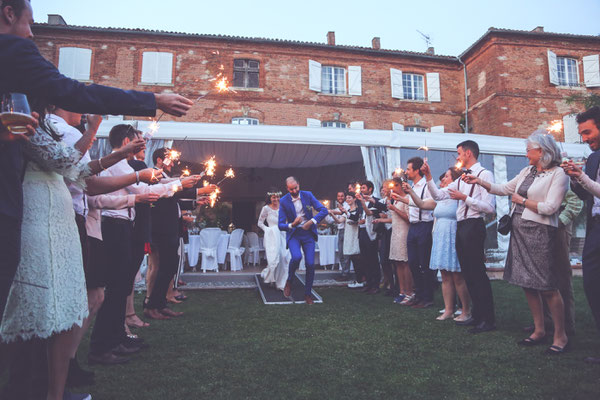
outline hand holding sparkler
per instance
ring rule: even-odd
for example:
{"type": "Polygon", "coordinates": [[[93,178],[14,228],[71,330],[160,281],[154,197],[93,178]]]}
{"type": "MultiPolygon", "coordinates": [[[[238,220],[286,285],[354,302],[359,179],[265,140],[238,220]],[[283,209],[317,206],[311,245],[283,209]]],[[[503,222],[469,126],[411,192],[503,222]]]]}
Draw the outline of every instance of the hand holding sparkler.
{"type": "Polygon", "coordinates": [[[432,178],[431,171],[427,161],[425,161],[420,169],[426,178],[427,181],[430,181],[432,178]]]}
{"type": "Polygon", "coordinates": [[[127,156],[131,154],[136,154],[142,150],[145,149],[146,145],[146,141],[140,138],[135,138],[137,139],[132,140],[127,144],[124,146],[115,151],[125,156],[127,156]]]}
{"type": "Polygon", "coordinates": [[[208,184],[208,181],[207,184],[207,185],[201,188],[197,188],[197,195],[208,195],[212,193],[218,189],[217,185],[212,184],[208,184]]]}
{"type": "Polygon", "coordinates": [[[140,180],[140,181],[144,182],[148,184],[151,184],[159,182],[162,178],[163,177],[162,173],[162,169],[154,170],[156,169],[151,168],[148,168],[141,170],[138,172],[140,180]]]}
{"type": "Polygon", "coordinates": [[[217,186],[220,186],[223,181],[228,178],[234,178],[235,176],[235,174],[232,168],[230,168],[225,171],[225,173],[224,178],[217,183],[217,186]]]}
{"type": "Polygon", "coordinates": [[[187,111],[194,105],[193,101],[182,96],[177,94],[169,93],[163,93],[159,94],[155,94],[157,108],[165,113],[179,117],[186,115],[187,111]]]}
{"type": "Polygon", "coordinates": [[[583,170],[574,161],[570,160],[567,160],[562,162],[560,166],[561,166],[567,175],[571,177],[578,178],[583,174],[583,170]]]}
{"type": "Polygon", "coordinates": [[[201,178],[199,175],[191,175],[191,176],[181,179],[181,184],[183,188],[188,189],[194,187],[201,178]]]}

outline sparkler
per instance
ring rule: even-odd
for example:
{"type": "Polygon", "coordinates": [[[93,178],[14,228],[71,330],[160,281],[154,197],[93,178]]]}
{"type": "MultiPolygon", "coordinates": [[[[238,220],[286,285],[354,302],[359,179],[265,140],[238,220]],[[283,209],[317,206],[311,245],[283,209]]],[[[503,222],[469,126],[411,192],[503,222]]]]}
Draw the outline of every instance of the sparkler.
{"type": "Polygon", "coordinates": [[[329,208],[330,204],[330,201],[329,200],[325,200],[324,199],[323,204],[326,208],[329,208]]]}
{"type": "Polygon", "coordinates": [[[426,142],[426,138],[425,140],[425,145],[421,147],[418,148],[418,150],[423,150],[425,151],[425,155],[424,160],[426,163],[428,160],[428,153],[429,147],[428,149],[426,142]]]}
{"type": "Polygon", "coordinates": [[[361,188],[361,187],[360,183],[356,183],[355,188],[355,194],[360,194],[361,188]]]}
{"type": "Polygon", "coordinates": [[[190,176],[190,170],[186,168],[186,170],[185,168],[182,172],[181,178],[182,177],[190,176]]]}
{"type": "Polygon", "coordinates": [[[209,185],[209,181],[205,180],[203,182],[203,187],[205,187],[209,185]]]}
{"type": "Polygon", "coordinates": [[[163,164],[165,164],[167,166],[171,164],[171,162],[176,161],[178,160],[181,154],[179,151],[175,150],[169,150],[164,160],[163,159],[163,164]]]}
{"type": "Polygon", "coordinates": [[[173,184],[172,186],[172,190],[174,193],[178,191],[179,189],[179,185],[177,184],[173,184]]]}
{"type": "Polygon", "coordinates": [[[402,168],[398,167],[394,170],[394,175],[397,176],[398,176],[402,175],[404,171],[403,170],[402,168]]]}
{"type": "Polygon", "coordinates": [[[454,167],[456,168],[454,169],[460,170],[463,166],[463,165],[462,161],[457,161],[457,162],[454,167]]]}
{"type": "Polygon", "coordinates": [[[227,169],[225,172],[224,178],[217,183],[217,186],[219,186],[225,179],[230,178],[234,178],[235,176],[235,174],[232,168],[227,169]]]}
{"type": "MultiPolygon", "coordinates": [[[[560,120],[553,120],[546,129],[548,133],[553,135],[554,137],[554,134],[558,134],[562,131],[563,127],[563,122],[560,120]]],[[[561,142],[557,140],[559,147],[560,147],[562,160],[564,162],[568,160],[568,156],[566,151],[565,151],[561,142]]]]}
{"type": "Polygon", "coordinates": [[[214,176],[215,169],[217,165],[215,158],[215,156],[212,156],[211,158],[207,160],[204,164],[205,168],[205,175],[210,176],[214,176]]]}
{"type": "Polygon", "coordinates": [[[216,190],[209,195],[210,203],[210,207],[213,208],[217,202],[220,191],[218,188],[216,190]]]}

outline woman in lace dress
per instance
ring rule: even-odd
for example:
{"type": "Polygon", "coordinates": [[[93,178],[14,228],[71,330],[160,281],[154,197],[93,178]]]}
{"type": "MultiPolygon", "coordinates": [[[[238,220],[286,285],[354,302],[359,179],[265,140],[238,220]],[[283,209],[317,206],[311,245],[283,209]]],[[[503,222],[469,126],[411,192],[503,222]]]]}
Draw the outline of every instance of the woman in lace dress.
{"type": "Polygon", "coordinates": [[[520,341],[520,345],[531,346],[543,343],[546,338],[542,301],[542,296],[550,309],[554,326],[553,344],[547,350],[547,354],[562,354],[568,344],[564,323],[564,303],[558,288],[554,265],[556,257],[558,217],[561,205],[569,185],[569,180],[560,166],[561,161],[560,150],[552,137],[545,133],[534,132],[526,141],[526,150],[530,166],[526,167],[512,180],[503,184],[492,184],[472,175],[465,176],[465,182],[479,184],[491,193],[506,196],[511,195],[512,207],[512,229],[504,273],[505,280],[524,289],[525,295],[533,317],[535,329],[532,335],[520,341]]]}
{"type": "Polygon", "coordinates": [[[359,276],[362,269],[359,242],[359,222],[361,211],[358,207],[356,201],[356,195],[352,192],[348,192],[345,198],[348,208],[344,214],[340,215],[333,214],[330,209],[329,215],[338,223],[345,223],[345,230],[343,244],[343,254],[348,256],[354,267],[355,273],[359,276]]]}
{"type": "MultiPolygon", "coordinates": [[[[443,314],[435,319],[440,320],[453,318],[455,303],[457,293],[462,306],[461,314],[453,320],[458,321],[464,321],[470,318],[470,298],[466,283],[462,275],[455,247],[457,223],[456,216],[458,201],[453,199],[448,199],[437,202],[431,199],[423,200],[406,184],[406,189],[411,196],[415,204],[422,209],[434,210],[435,224],[433,230],[433,240],[430,264],[430,270],[441,270],[442,282],[442,292],[445,306],[443,314]]],[[[449,168],[440,178],[440,187],[444,188],[460,177],[460,172],[454,168],[449,168]]]]}
{"type": "Polygon", "coordinates": [[[264,231],[264,244],[268,266],[260,273],[266,284],[274,284],[279,290],[283,290],[285,285],[288,273],[288,266],[286,256],[285,233],[280,231],[278,227],[279,209],[279,201],[282,193],[275,189],[271,189],[267,194],[267,199],[266,204],[261,211],[258,221],[258,227],[264,231]]]}
{"type": "Polygon", "coordinates": [[[0,331],[0,338],[7,342],[37,338],[48,338],[48,363],[49,367],[48,386],[48,399],[62,399],[75,326],[81,326],[84,318],[88,316],[88,308],[81,249],[71,196],[63,177],[83,185],[83,179],[91,173],[87,165],[79,162],[83,154],[72,147],[65,146],[43,115],[40,119],[41,127],[23,148],[28,159],[23,184],[24,210],[22,229],[21,260],[10,291],[0,331]]]}

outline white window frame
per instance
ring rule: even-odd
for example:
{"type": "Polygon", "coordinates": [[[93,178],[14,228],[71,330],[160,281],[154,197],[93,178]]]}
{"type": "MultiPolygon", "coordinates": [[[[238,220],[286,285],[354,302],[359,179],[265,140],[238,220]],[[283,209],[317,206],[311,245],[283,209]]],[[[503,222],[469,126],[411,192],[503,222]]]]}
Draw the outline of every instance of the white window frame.
{"type": "Polygon", "coordinates": [[[321,93],[325,94],[334,95],[347,95],[348,92],[347,87],[347,68],[343,67],[327,65],[323,65],[321,68],[321,93]],[[330,71],[331,75],[332,88],[325,87],[326,80],[322,77],[330,71]],[[335,73],[338,69],[343,71],[343,82],[341,82],[341,88],[336,79],[338,75],[335,73]],[[342,91],[337,90],[344,90],[342,91]]]}
{"type": "Polygon", "coordinates": [[[231,119],[231,124],[244,125],[259,125],[259,120],[255,118],[245,117],[235,117],[231,119]]]}
{"type": "Polygon", "coordinates": [[[90,82],[91,72],[91,68],[92,50],[87,48],[71,47],[61,47],[59,50],[59,57],[58,70],[64,75],[70,78],[82,81],[90,82]]]}
{"type": "Polygon", "coordinates": [[[347,124],[343,122],[337,121],[323,121],[322,123],[322,127],[327,128],[347,128],[347,124]]]}
{"type": "Polygon", "coordinates": [[[579,63],[578,59],[571,57],[565,57],[557,56],[556,59],[557,63],[557,67],[558,85],[561,86],[579,86],[580,82],[579,69],[579,63]],[[567,60],[572,60],[575,64],[576,77],[577,81],[575,82],[569,82],[569,75],[567,72],[567,60]],[[566,80],[561,79],[561,66],[564,68],[566,80]]]}
{"type": "Polygon", "coordinates": [[[427,131],[426,128],[419,126],[408,126],[404,128],[405,131],[412,132],[425,132],[427,131]]]}
{"type": "Polygon", "coordinates": [[[425,79],[424,75],[412,73],[402,73],[403,93],[403,98],[406,100],[421,101],[425,101],[425,79]],[[420,98],[417,98],[417,94],[415,91],[415,85],[416,77],[420,77],[421,85],[421,89],[420,98]],[[410,77],[410,87],[406,87],[408,86],[405,81],[405,77],[410,77]]]}
{"type": "Polygon", "coordinates": [[[174,78],[173,73],[173,66],[174,54],[171,52],[166,52],[144,51],[142,54],[142,64],[140,78],[140,83],[147,85],[173,85],[174,78]],[[159,76],[160,63],[159,59],[165,55],[170,55],[170,64],[164,66],[169,69],[170,72],[168,80],[159,76]],[[155,64],[151,65],[152,62],[151,58],[155,58],[155,64]],[[147,70],[144,68],[151,68],[151,70],[147,70]],[[149,57],[149,60],[144,58],[149,57]]]}

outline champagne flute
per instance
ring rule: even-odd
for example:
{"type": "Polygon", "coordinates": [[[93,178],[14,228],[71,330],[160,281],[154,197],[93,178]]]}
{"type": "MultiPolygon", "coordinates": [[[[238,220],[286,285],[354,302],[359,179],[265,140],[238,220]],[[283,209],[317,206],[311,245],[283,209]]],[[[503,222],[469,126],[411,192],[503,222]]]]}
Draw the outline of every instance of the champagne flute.
{"type": "Polygon", "coordinates": [[[27,131],[27,126],[36,123],[32,116],[26,95],[21,93],[8,93],[3,95],[2,96],[0,106],[0,120],[5,127],[13,134],[25,134],[27,131]]]}

